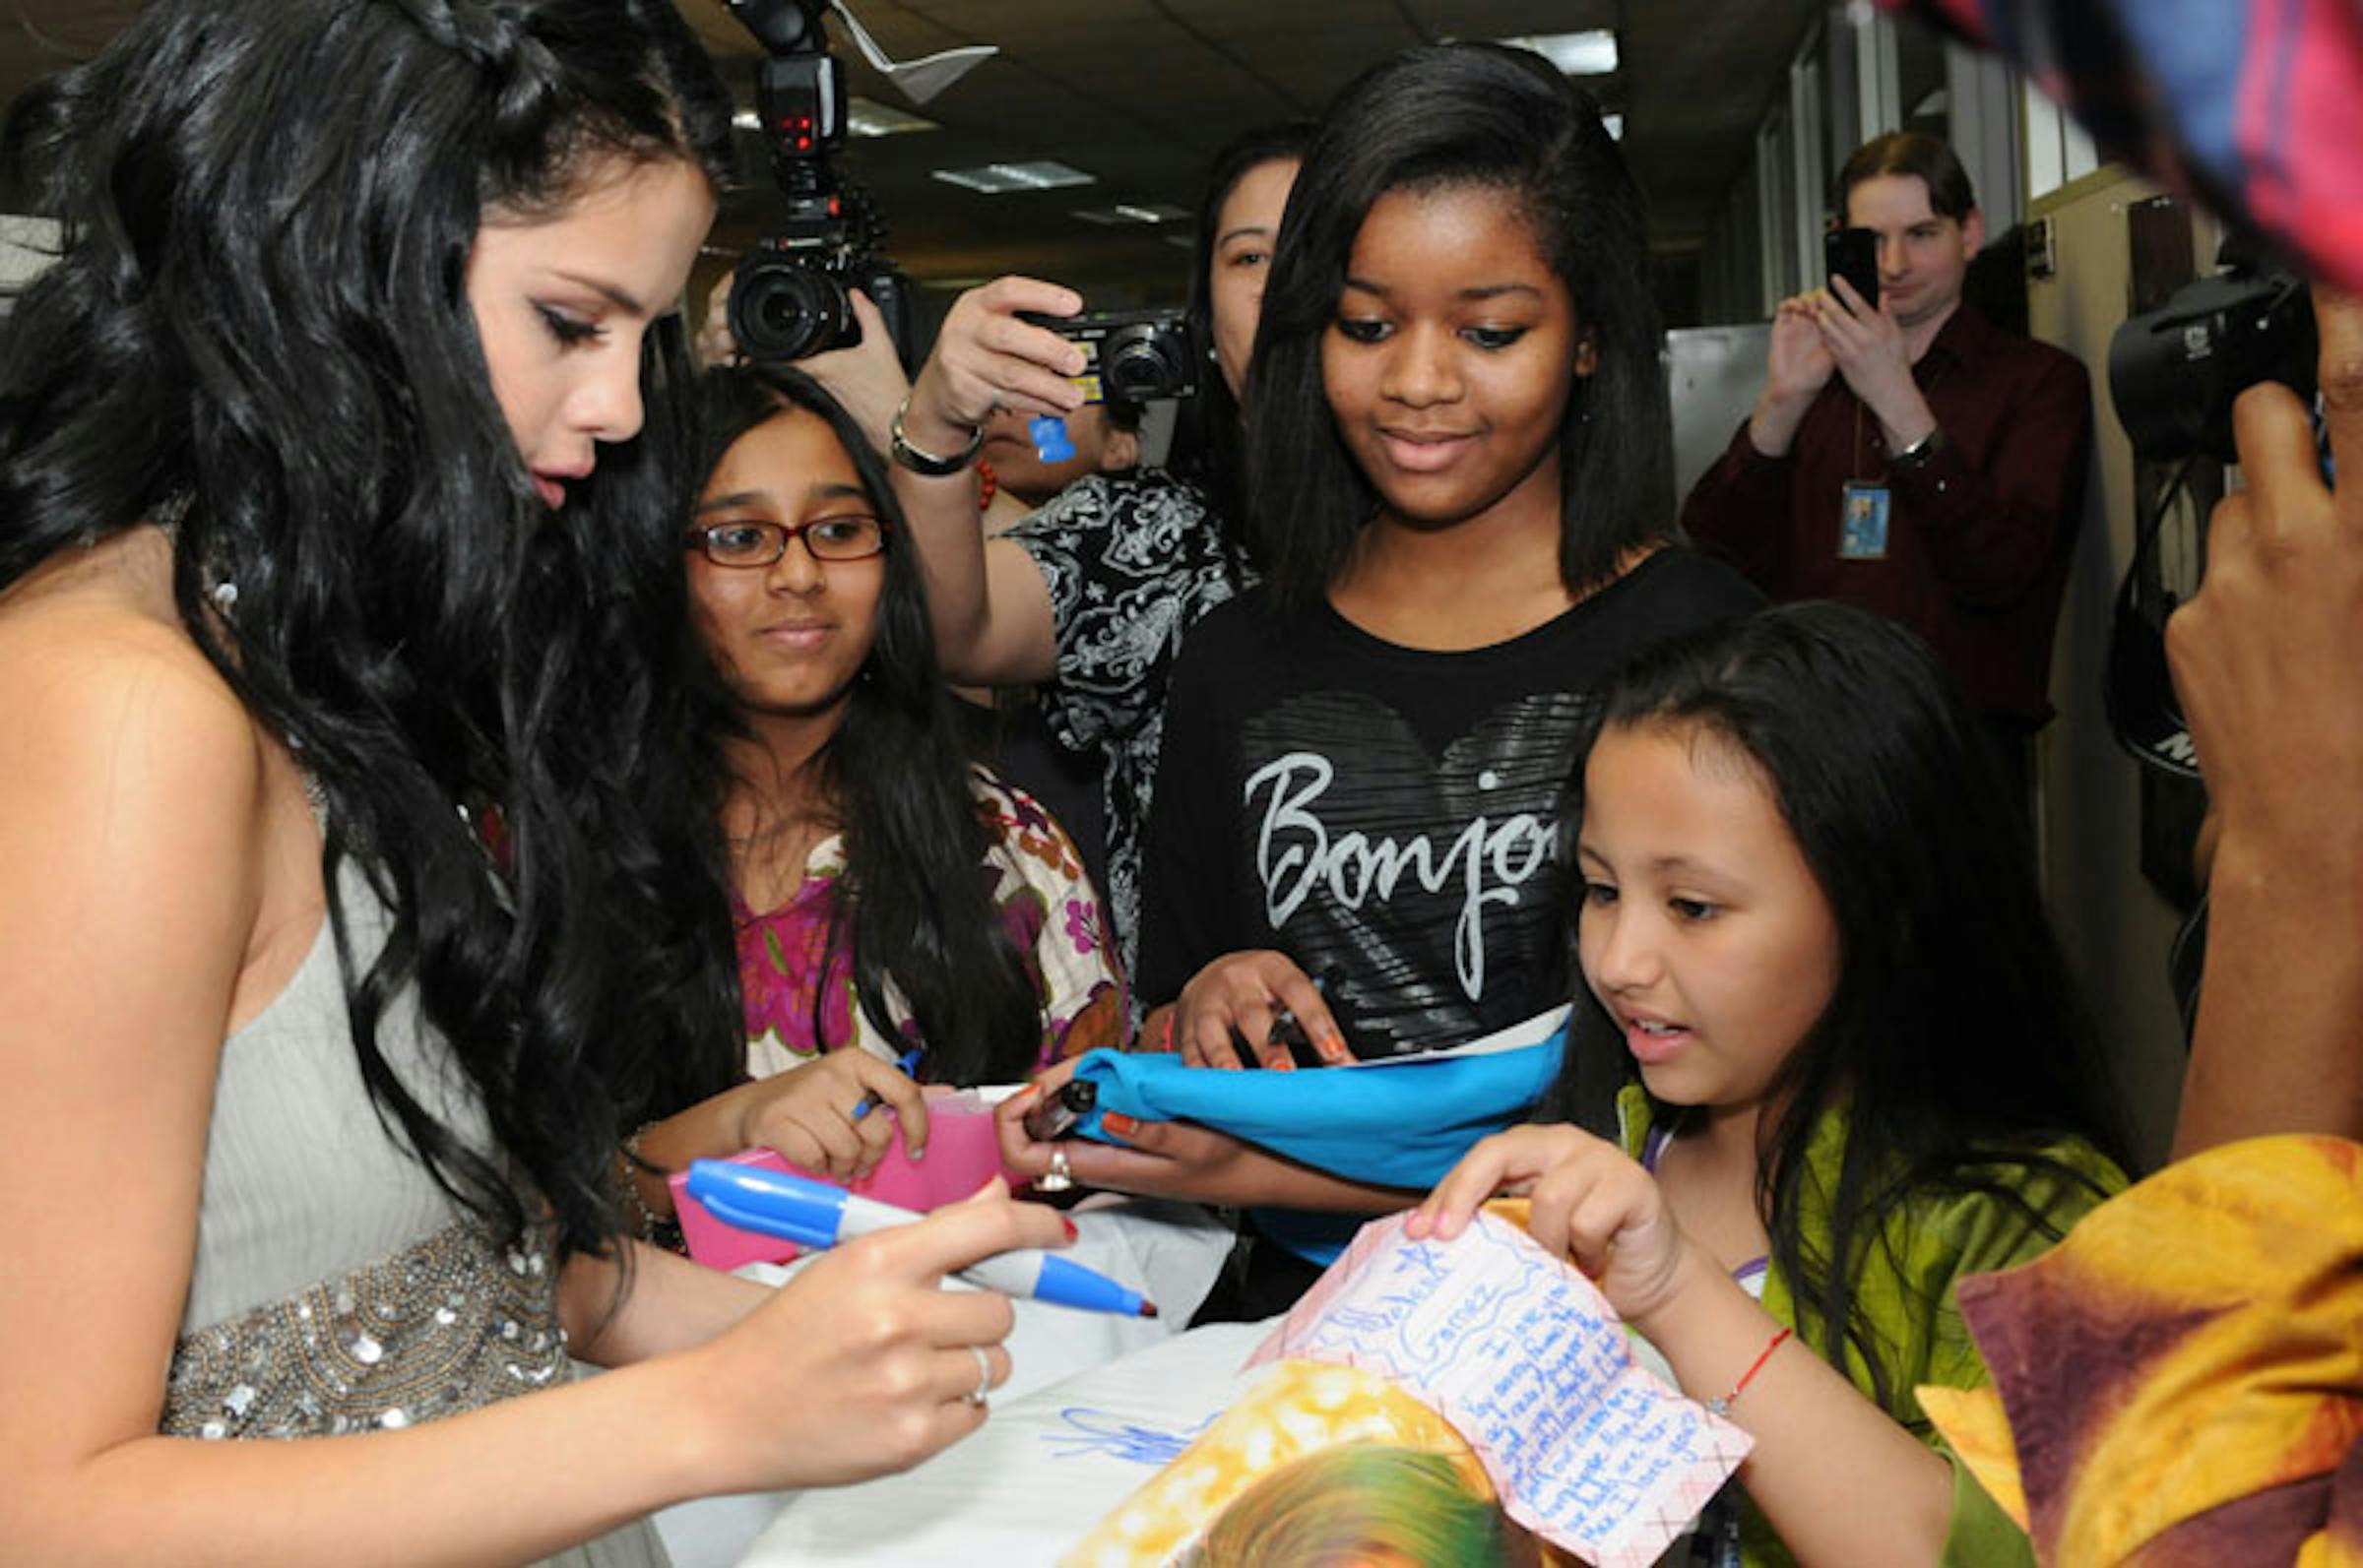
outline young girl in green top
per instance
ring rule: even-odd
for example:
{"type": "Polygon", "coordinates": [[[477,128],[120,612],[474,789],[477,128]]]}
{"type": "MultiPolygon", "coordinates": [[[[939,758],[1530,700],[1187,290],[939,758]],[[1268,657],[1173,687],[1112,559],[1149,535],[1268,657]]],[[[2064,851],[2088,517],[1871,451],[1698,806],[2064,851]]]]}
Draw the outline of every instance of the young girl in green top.
{"type": "Polygon", "coordinates": [[[1639,1078],[1621,1098],[1622,1148],[1566,1125],[1528,1125],[1481,1142],[1413,1216],[1413,1234],[1452,1235],[1498,1190],[1530,1193],[1536,1239],[1575,1258],[1692,1397],[1717,1401],[1756,1443],[1739,1475],[1747,1500],[1709,1512],[1701,1555],[1717,1563],[2027,1560],[2012,1527],[1935,1448],[1913,1387],[1986,1380],[1950,1295],[1955,1278],[2032,1257],[2123,1182],[2104,1077],[1977,726],[1917,638],[1872,615],[1833,604],[1780,608],[1667,644],[1626,670],[1609,693],[1581,780],[1579,960],[1590,990],[1623,1035],[1639,1078]]]}

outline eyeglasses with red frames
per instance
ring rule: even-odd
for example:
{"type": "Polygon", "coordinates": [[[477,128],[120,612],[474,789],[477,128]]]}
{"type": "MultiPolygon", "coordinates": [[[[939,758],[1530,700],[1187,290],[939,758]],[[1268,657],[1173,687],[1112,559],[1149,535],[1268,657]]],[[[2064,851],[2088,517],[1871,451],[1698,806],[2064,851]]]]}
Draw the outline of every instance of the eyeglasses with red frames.
{"type": "Polygon", "coordinates": [[[790,539],[800,539],[813,560],[826,563],[859,561],[879,555],[886,547],[886,524],[876,517],[854,514],[812,519],[793,526],[764,520],[733,521],[690,530],[685,547],[698,550],[715,565],[731,568],[765,568],[784,558],[790,539]]]}

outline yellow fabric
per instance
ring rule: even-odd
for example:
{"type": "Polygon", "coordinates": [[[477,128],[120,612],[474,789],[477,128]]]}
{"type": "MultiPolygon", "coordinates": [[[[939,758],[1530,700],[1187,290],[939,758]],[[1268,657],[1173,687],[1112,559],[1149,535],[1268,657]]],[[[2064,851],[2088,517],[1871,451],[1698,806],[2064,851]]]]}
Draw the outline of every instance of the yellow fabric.
{"type": "Polygon", "coordinates": [[[1235,1499],[1267,1474],[1334,1444],[1373,1440],[1449,1456],[1473,1494],[1491,1500],[1494,1490],[1472,1452],[1440,1415],[1384,1380],[1358,1369],[1300,1361],[1282,1361],[1171,1463],[1131,1495],[1059,1560],[1067,1568],[1146,1568],[1168,1562],[1235,1499]]]}
{"type": "Polygon", "coordinates": [[[2169,1167],[2085,1217],[2059,1248],[2025,1266],[1962,1283],[1962,1307],[1995,1374],[1992,1392],[1922,1396],[1923,1408],[1992,1494],[2026,1522],[2042,1562],[2097,1567],[2147,1560],[2354,1562],[2361,1555],[2334,1476],[2363,1437],[2363,1146],[2328,1137],[2278,1137],[2224,1147],[2169,1167]],[[2314,1517],[2293,1525],[2289,1512],[2302,1504],[2314,1517]]]}
{"type": "Polygon", "coordinates": [[[1917,1391],[1921,1407],[1950,1446],[1951,1454],[2022,1532],[2027,1529],[2027,1508],[2008,1420],[2000,1396],[1989,1387],[1963,1389],[1923,1386],[1917,1391]]]}

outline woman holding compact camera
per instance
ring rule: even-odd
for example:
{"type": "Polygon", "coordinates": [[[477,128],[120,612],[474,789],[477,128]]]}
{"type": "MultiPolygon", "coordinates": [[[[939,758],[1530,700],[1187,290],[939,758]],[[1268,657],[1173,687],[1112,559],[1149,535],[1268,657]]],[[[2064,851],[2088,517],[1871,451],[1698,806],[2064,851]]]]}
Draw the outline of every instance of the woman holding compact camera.
{"type": "MultiPolygon", "coordinates": [[[[1197,219],[1197,257],[1185,319],[1217,374],[1200,376],[1167,469],[1085,476],[1008,532],[988,539],[978,527],[971,464],[995,410],[1065,415],[1084,402],[1068,376],[1085,368],[1082,348],[1019,314],[1074,315],[1084,303],[1071,289],[1008,277],[960,296],[900,408],[874,390],[886,376],[882,355],[863,348],[815,358],[806,367],[846,398],[896,463],[895,482],[924,557],[939,655],[950,679],[979,686],[1033,686],[1055,738],[1069,750],[1103,755],[1108,914],[1127,970],[1138,945],[1140,846],[1157,766],[1167,685],[1187,632],[1204,614],[1253,583],[1241,503],[1242,402],[1264,280],[1309,125],[1291,123],[1246,133],[1217,154],[1197,219]]],[[[866,300],[855,296],[866,333],[882,342],[882,323],[866,300]]]]}

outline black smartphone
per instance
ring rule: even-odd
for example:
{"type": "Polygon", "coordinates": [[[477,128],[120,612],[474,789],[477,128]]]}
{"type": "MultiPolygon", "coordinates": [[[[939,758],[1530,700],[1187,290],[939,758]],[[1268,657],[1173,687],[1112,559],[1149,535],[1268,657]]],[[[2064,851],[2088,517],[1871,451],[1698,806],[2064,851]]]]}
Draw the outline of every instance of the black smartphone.
{"type": "Polygon", "coordinates": [[[1824,238],[1825,276],[1844,278],[1870,308],[1877,310],[1880,295],[1878,251],[1879,237],[1875,230],[1861,227],[1847,227],[1826,231],[1824,238]]]}

